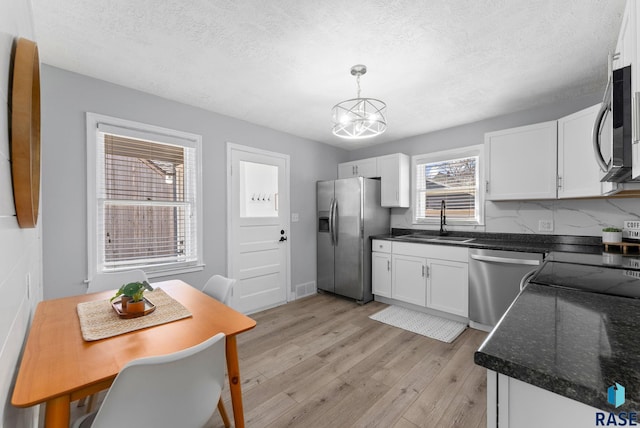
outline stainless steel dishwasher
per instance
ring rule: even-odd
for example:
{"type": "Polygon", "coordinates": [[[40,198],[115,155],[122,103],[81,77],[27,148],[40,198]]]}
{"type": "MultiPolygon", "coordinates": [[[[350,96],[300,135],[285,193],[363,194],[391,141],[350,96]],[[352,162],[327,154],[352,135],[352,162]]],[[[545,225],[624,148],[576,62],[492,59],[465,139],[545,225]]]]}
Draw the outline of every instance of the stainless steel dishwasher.
{"type": "Polygon", "coordinates": [[[469,249],[469,318],[471,327],[486,331],[490,331],[497,323],[519,293],[522,278],[540,265],[543,259],[543,253],[529,253],[513,251],[478,249],[469,249]]]}

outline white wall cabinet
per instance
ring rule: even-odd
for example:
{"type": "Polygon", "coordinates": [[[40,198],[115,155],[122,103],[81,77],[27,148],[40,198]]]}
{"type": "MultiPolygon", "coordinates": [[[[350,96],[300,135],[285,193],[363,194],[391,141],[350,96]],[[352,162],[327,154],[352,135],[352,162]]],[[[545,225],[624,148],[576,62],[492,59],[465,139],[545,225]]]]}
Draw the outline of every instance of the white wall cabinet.
{"type": "Polygon", "coordinates": [[[377,165],[378,171],[377,176],[381,177],[381,205],[384,207],[399,207],[408,208],[410,205],[410,160],[409,156],[401,153],[394,154],[383,156],[377,158],[377,165]]]}
{"type": "Polygon", "coordinates": [[[564,117],[558,120],[558,199],[597,196],[601,196],[603,189],[600,180],[600,169],[595,159],[592,143],[592,129],[601,104],[599,104],[564,117]]]}
{"type": "Polygon", "coordinates": [[[485,142],[486,184],[485,188],[487,200],[516,200],[539,199],[556,199],[557,132],[557,120],[537,124],[493,132],[485,133],[485,142]]]}
{"type": "Polygon", "coordinates": [[[372,283],[374,295],[385,297],[427,308],[467,318],[468,314],[468,251],[466,247],[409,243],[374,240],[372,244],[372,283]],[[391,256],[390,272],[388,271],[389,265],[387,256],[391,256]]]}
{"type": "Polygon", "coordinates": [[[354,177],[362,177],[369,178],[378,177],[377,158],[370,158],[343,163],[338,164],[338,178],[340,179],[354,177]]]}

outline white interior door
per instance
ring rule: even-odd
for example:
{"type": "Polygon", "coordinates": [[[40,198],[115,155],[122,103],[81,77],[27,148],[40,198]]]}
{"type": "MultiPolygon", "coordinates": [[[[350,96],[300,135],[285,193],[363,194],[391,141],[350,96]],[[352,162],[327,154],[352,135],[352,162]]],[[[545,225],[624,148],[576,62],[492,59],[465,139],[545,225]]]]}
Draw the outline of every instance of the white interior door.
{"type": "Polygon", "coordinates": [[[290,287],[290,256],[288,235],[289,229],[289,156],[265,151],[229,143],[227,147],[227,160],[229,177],[228,186],[228,271],[230,277],[237,279],[232,298],[232,307],[244,313],[249,313],[287,303],[290,287]]]}

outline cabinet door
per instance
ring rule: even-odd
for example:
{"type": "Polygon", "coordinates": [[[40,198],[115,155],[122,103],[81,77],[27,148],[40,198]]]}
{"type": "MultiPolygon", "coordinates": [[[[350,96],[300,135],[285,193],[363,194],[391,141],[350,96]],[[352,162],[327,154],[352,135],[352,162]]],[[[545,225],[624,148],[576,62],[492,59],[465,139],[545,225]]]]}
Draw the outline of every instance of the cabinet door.
{"type": "Polygon", "coordinates": [[[592,143],[592,129],[601,104],[599,104],[565,117],[558,120],[558,198],[568,198],[597,196],[601,195],[600,169],[595,159],[592,143]]]}
{"type": "Polygon", "coordinates": [[[494,132],[485,134],[486,168],[486,199],[494,200],[556,199],[557,149],[557,121],[551,121],[538,124],[494,132]]]}
{"type": "Polygon", "coordinates": [[[392,255],[392,298],[421,306],[426,306],[426,259],[412,256],[396,255],[392,255]]]}
{"type": "Polygon", "coordinates": [[[345,162],[347,163],[342,163],[338,164],[338,179],[341,179],[353,177],[357,176],[356,173],[356,163],[354,162],[345,162]]]}
{"type": "Polygon", "coordinates": [[[354,177],[361,177],[370,178],[377,177],[377,158],[369,158],[360,160],[342,163],[338,164],[338,179],[354,177]]]}
{"type": "Polygon", "coordinates": [[[636,13],[635,1],[627,1],[618,36],[615,55],[613,62],[613,68],[616,69],[631,65],[635,65],[636,46],[635,29],[637,24],[635,15],[636,13]]]}
{"type": "Polygon", "coordinates": [[[391,289],[392,291],[391,262],[391,255],[387,253],[372,252],[372,291],[374,295],[376,295],[391,298],[392,296],[391,289]]]}
{"type": "Polygon", "coordinates": [[[377,158],[371,158],[367,159],[364,159],[356,161],[356,176],[368,178],[378,177],[377,168],[377,158]]]}
{"type": "Polygon", "coordinates": [[[409,163],[409,156],[398,153],[379,157],[377,163],[378,171],[377,175],[381,177],[381,206],[386,207],[401,207],[406,208],[410,206],[410,197],[409,176],[410,172],[409,163]]]}
{"type": "Polygon", "coordinates": [[[468,263],[431,259],[428,262],[427,307],[449,313],[464,317],[468,317],[468,263]]]}

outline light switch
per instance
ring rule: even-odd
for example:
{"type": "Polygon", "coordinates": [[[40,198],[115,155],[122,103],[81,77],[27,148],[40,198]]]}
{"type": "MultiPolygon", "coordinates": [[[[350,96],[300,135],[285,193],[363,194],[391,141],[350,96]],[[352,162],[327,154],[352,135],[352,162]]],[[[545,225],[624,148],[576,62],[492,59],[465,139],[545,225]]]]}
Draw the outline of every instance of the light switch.
{"type": "Polygon", "coordinates": [[[299,214],[297,213],[292,213],[291,216],[291,221],[294,222],[298,222],[299,220],[299,214]]]}

